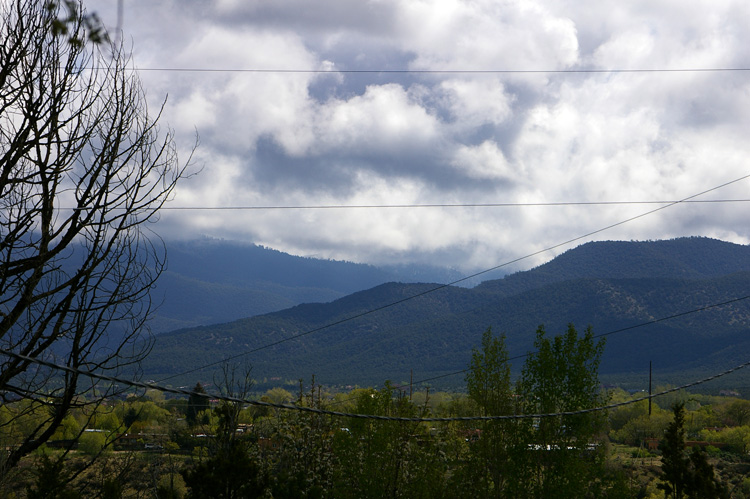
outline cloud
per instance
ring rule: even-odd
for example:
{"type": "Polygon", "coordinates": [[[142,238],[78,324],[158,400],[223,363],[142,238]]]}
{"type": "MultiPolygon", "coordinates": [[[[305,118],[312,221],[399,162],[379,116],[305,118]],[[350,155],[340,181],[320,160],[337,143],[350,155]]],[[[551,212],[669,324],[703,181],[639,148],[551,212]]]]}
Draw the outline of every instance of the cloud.
{"type": "MultiPolygon", "coordinates": [[[[747,72],[664,72],[558,73],[569,69],[741,68],[750,66],[750,6],[738,1],[666,2],[580,2],[465,0],[373,0],[361,2],[282,0],[273,2],[225,0],[213,3],[174,0],[155,4],[125,4],[125,39],[133,39],[135,65],[144,68],[230,69],[224,72],[141,71],[141,77],[154,105],[170,94],[164,116],[180,137],[191,137],[196,127],[202,140],[197,156],[205,171],[179,187],[174,205],[228,206],[517,203],[679,199],[747,174],[750,86],[747,72]],[[475,73],[457,70],[545,70],[549,72],[475,73]],[[240,71],[278,69],[286,72],[240,71]]],[[[225,211],[169,212],[159,224],[164,233],[187,238],[207,235],[251,241],[288,251],[377,263],[408,261],[432,262],[472,270],[548,247],[652,210],[653,204],[555,207],[225,211]]],[[[703,235],[750,242],[743,203],[678,205],[592,237],[611,239],[652,239],[685,235],[703,235]]],[[[746,198],[746,181],[710,194],[718,198],[746,198]]],[[[95,1],[89,7],[106,20],[114,19],[113,2],[95,1]]],[[[530,266],[554,255],[546,254],[529,261],[530,266]]]]}

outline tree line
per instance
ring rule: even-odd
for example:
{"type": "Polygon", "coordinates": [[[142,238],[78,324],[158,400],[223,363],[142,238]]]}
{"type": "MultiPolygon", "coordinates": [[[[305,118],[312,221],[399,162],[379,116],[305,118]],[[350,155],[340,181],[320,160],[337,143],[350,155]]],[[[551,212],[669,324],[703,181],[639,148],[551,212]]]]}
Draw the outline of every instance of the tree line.
{"type": "MultiPolygon", "coordinates": [[[[646,432],[664,437],[658,487],[667,497],[719,497],[727,491],[700,450],[685,455],[683,406],[676,405],[670,422],[663,428],[637,414],[609,433],[607,412],[595,410],[609,399],[599,385],[598,371],[604,345],[589,329],[580,335],[573,326],[551,338],[541,326],[518,379],[512,380],[505,338],[487,330],[472,355],[466,381],[466,394],[436,405],[427,391],[420,401],[387,381],[382,389],[358,389],[342,398],[329,398],[313,380],[308,391],[300,387],[296,404],[322,408],[340,404],[359,414],[419,418],[435,414],[527,417],[470,422],[453,421],[444,423],[348,418],[211,402],[198,384],[189,400],[168,400],[158,391],[126,400],[126,388],[87,379],[84,371],[118,374],[145,359],[150,345],[146,323],[152,313],[150,292],[166,265],[163,245],[146,228],[171,196],[188,163],[179,163],[173,134],[158,127],[159,112],[148,113],[144,91],[122,45],[111,41],[96,18],[76,0],[55,1],[13,0],[0,6],[0,318],[0,485],[4,496],[36,498],[117,497],[342,497],[531,497],[643,497],[649,491],[631,481],[626,470],[611,460],[610,437],[640,439],[646,432]],[[37,358],[70,368],[64,372],[42,366],[37,358]]],[[[225,368],[219,384],[224,394],[246,399],[252,388],[250,373],[225,368]]],[[[706,429],[708,437],[739,440],[745,454],[748,442],[741,423],[738,430],[706,429]]],[[[271,391],[263,396],[284,399],[293,397],[283,390],[271,391]]],[[[747,420],[740,406],[735,416],[747,420]]]]}
{"type": "MultiPolygon", "coordinates": [[[[480,421],[412,422],[340,417],[213,401],[198,384],[190,399],[167,399],[158,391],[97,407],[86,414],[70,413],[53,441],[67,442],[67,447],[44,446],[5,478],[3,487],[16,482],[19,496],[34,497],[48,489],[74,497],[104,496],[111,497],[488,497],[727,497],[731,485],[734,497],[750,497],[750,483],[722,481],[710,464],[722,452],[746,460],[749,441],[716,438],[722,432],[750,430],[750,400],[678,394],[688,407],[668,399],[652,415],[652,427],[642,427],[638,443],[621,430],[642,421],[645,409],[640,402],[607,412],[480,421]],[[724,449],[695,447],[691,452],[685,449],[685,439],[705,438],[724,449]],[[660,448],[647,450],[644,443],[652,435],[662,442],[660,448]],[[634,463],[650,461],[652,465],[639,468],[634,463]]],[[[627,397],[626,392],[602,390],[596,369],[604,346],[589,330],[580,335],[572,325],[560,335],[550,336],[541,326],[537,332],[536,351],[526,358],[519,378],[513,381],[503,339],[487,329],[468,366],[465,393],[411,393],[387,381],[382,388],[359,388],[347,393],[330,394],[313,379],[306,388],[302,381],[297,394],[278,387],[261,395],[261,400],[362,414],[404,417],[552,414],[599,407],[610,401],[627,397]]],[[[253,392],[250,373],[225,368],[222,380],[217,380],[223,393],[245,399],[253,392]]],[[[20,434],[24,431],[23,419],[6,417],[13,404],[0,408],[0,424],[5,444],[12,444],[11,427],[20,434]]]]}

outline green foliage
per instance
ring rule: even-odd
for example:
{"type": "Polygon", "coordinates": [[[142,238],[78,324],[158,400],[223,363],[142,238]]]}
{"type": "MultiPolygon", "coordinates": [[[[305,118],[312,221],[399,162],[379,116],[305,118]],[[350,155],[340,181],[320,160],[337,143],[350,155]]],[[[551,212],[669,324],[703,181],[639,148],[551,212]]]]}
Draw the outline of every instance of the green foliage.
{"type": "MultiPolygon", "coordinates": [[[[579,247],[540,267],[469,289],[449,287],[380,312],[376,321],[364,316],[354,326],[348,323],[328,328],[326,336],[305,335],[293,343],[281,343],[274,359],[257,359],[256,371],[291,378],[302,372],[314,371],[333,384],[371,385],[382,382],[382,371],[407,372],[411,367],[427,378],[463,369],[487,324],[503,324],[508,352],[523,353],[529,348],[537,325],[542,321],[553,331],[563,331],[568,322],[594,325],[602,333],[641,323],[644,317],[658,318],[744,295],[748,278],[750,248],[718,241],[681,239],[667,242],[631,243],[598,243],[579,247]],[[378,342],[371,344],[369,334],[358,334],[378,330],[378,342]]],[[[234,354],[238,343],[250,349],[279,340],[286,334],[301,333],[378,306],[425,292],[430,285],[394,283],[373,288],[328,303],[310,304],[250,318],[157,336],[152,360],[146,360],[143,369],[164,374],[165,365],[183,370],[234,354]],[[227,338],[220,342],[205,338],[227,338]]],[[[744,343],[746,323],[737,317],[747,317],[748,303],[742,303],[651,325],[648,331],[639,329],[610,337],[604,374],[631,373],[635,365],[646,367],[650,356],[659,359],[660,379],[683,377],[695,379],[727,367],[716,359],[727,359],[721,352],[727,345],[744,343]],[[680,349],[672,348],[679,339],[680,349]]],[[[461,388],[461,377],[444,377],[439,382],[453,389],[461,388]]],[[[741,361],[741,351],[736,351],[738,365],[741,361]]]]}
{"type": "Polygon", "coordinates": [[[205,390],[201,384],[197,383],[189,397],[186,414],[186,419],[189,425],[194,425],[199,423],[199,415],[203,412],[209,409],[210,406],[208,397],[205,390]]]}
{"type": "Polygon", "coordinates": [[[81,46],[88,42],[99,44],[109,40],[105,27],[101,21],[95,13],[88,14],[84,10],[81,3],[76,0],[62,0],[58,2],[49,0],[45,5],[51,16],[50,25],[52,33],[57,36],[66,36],[69,44],[76,46],[81,46]]]}
{"type": "Polygon", "coordinates": [[[100,431],[85,431],[80,437],[78,441],[78,449],[84,453],[91,456],[95,456],[102,452],[107,444],[107,438],[104,432],[100,431]]]}
{"type": "MultiPolygon", "coordinates": [[[[237,406],[221,406],[205,412],[213,423],[200,429],[214,436],[198,439],[189,436],[196,431],[152,401],[130,399],[114,406],[116,417],[139,416],[149,420],[135,423],[147,434],[168,433],[172,441],[159,440],[160,448],[136,453],[111,453],[96,462],[97,471],[85,472],[68,482],[90,459],[89,454],[71,452],[65,462],[42,460],[63,454],[52,449],[36,456],[34,466],[45,474],[33,474],[31,483],[20,483],[8,494],[30,492],[32,497],[77,497],[79,491],[87,496],[116,497],[147,493],[158,498],[211,497],[339,498],[372,497],[435,498],[510,498],[583,497],[627,498],[665,496],[650,467],[660,462],[649,452],[616,446],[607,457],[598,435],[584,441],[601,444],[596,450],[575,448],[584,438],[569,434],[575,426],[564,427],[558,436],[571,444],[541,444],[542,420],[426,423],[333,418],[314,414],[272,410],[265,416],[257,416],[243,434],[234,431],[237,406]],[[134,462],[139,463],[129,479],[124,471],[134,462]]],[[[357,389],[337,395],[333,403],[314,382],[307,393],[300,393],[296,403],[309,407],[331,408],[387,416],[466,416],[497,413],[488,409],[491,400],[502,402],[502,398],[484,396],[475,389],[504,393],[511,400],[510,413],[526,410],[525,400],[538,398],[524,395],[508,387],[502,374],[507,366],[502,338],[486,330],[481,345],[475,350],[467,380],[473,380],[472,394],[416,392],[411,398],[388,382],[382,389],[357,389]],[[496,382],[475,383],[490,378],[496,382]]],[[[680,450],[680,456],[687,465],[682,492],[682,498],[729,497],[723,482],[735,487],[732,492],[740,498],[742,470],[739,457],[708,447],[709,452],[680,450]],[[723,483],[715,477],[707,455],[724,463],[733,459],[733,466],[720,466],[723,483]]],[[[709,422],[715,413],[723,418],[726,406],[737,400],[684,393],[681,397],[692,402],[682,418],[682,434],[686,436],[690,421],[709,422]]],[[[622,427],[611,434],[620,434],[639,426],[662,437],[674,414],[655,405],[650,427],[641,408],[631,412],[631,421],[619,413],[622,427]]],[[[714,442],[741,442],[750,427],[741,426],[701,432],[701,438],[714,442]]],[[[577,334],[577,342],[568,341],[573,353],[585,351],[586,337],[577,334]]],[[[577,357],[566,353],[554,373],[577,357]]],[[[101,409],[96,414],[100,423],[113,412],[101,409]]],[[[75,410],[66,421],[78,424],[81,414],[75,410]]],[[[631,397],[623,392],[613,392],[618,402],[631,397]]],[[[550,344],[550,352],[554,352],[555,339],[542,335],[550,344]]],[[[13,403],[0,407],[0,413],[15,409],[13,403]]],[[[552,419],[566,425],[566,418],[552,419]]],[[[5,488],[14,481],[6,478],[5,488]]],[[[569,364],[567,372],[576,372],[569,364]]]]}
{"type": "MultiPolygon", "coordinates": [[[[299,497],[321,497],[325,491],[331,491],[334,470],[338,464],[332,449],[334,428],[330,419],[318,414],[288,414],[279,415],[279,423],[272,438],[280,447],[271,455],[275,462],[273,479],[271,485],[274,497],[294,498],[299,497]]],[[[307,407],[322,408],[320,385],[315,385],[314,376],[309,391],[303,395],[301,386],[297,403],[307,407]]]]}
{"type": "MultiPolygon", "coordinates": [[[[511,477],[520,473],[518,465],[524,461],[524,454],[527,453],[526,443],[520,436],[519,422],[506,420],[482,421],[473,427],[468,427],[471,435],[480,437],[469,445],[470,453],[456,474],[454,483],[459,482],[456,492],[469,489],[462,483],[468,481],[475,485],[471,490],[484,496],[499,496],[519,482],[511,477]]],[[[507,415],[514,413],[514,398],[510,376],[510,366],[504,336],[494,337],[489,327],[482,336],[482,350],[474,350],[466,378],[468,395],[481,410],[482,415],[494,416],[507,415]]]]}
{"type": "Polygon", "coordinates": [[[683,497],[689,478],[689,465],[690,461],[685,454],[684,405],[680,403],[673,407],[673,420],[668,426],[663,438],[659,444],[659,449],[662,453],[662,464],[660,477],[662,481],[657,487],[665,492],[665,497],[679,499],[683,497]]]}
{"type": "Polygon", "coordinates": [[[635,416],[638,412],[634,410],[632,419],[626,421],[624,425],[619,430],[610,432],[612,439],[618,442],[622,442],[631,445],[640,445],[646,438],[660,438],[664,433],[672,418],[671,414],[667,411],[663,410],[655,406],[651,416],[646,413],[635,416]]]}
{"type": "Polygon", "coordinates": [[[691,474],[687,489],[687,497],[694,499],[719,499],[722,495],[722,488],[719,481],[715,478],[713,466],[708,463],[706,452],[700,447],[695,446],[690,454],[691,474]]]}
{"type": "Polygon", "coordinates": [[[742,426],[750,423],[750,401],[739,399],[731,402],[724,407],[723,407],[721,412],[725,424],[732,426],[742,426]]]}
{"type": "Polygon", "coordinates": [[[51,440],[70,440],[78,438],[81,431],[81,426],[72,414],[67,414],[63,420],[60,426],[56,431],[51,440]]]}
{"type": "MultiPolygon", "coordinates": [[[[515,474],[521,479],[520,487],[528,487],[528,494],[537,497],[577,497],[582,489],[594,493],[594,486],[605,486],[597,479],[602,475],[604,459],[604,447],[601,443],[606,427],[606,412],[596,411],[576,415],[543,417],[536,420],[523,420],[523,429],[529,441],[528,463],[529,471],[526,475],[515,474]]],[[[550,339],[541,325],[538,329],[535,344],[536,351],[527,358],[517,388],[524,414],[552,414],[563,412],[578,411],[603,405],[605,399],[599,388],[598,369],[604,347],[603,340],[594,341],[591,327],[580,337],[571,323],[565,333],[550,339]]]]}
{"type": "Polygon", "coordinates": [[[195,464],[190,468],[183,472],[185,484],[191,489],[187,498],[202,499],[249,499],[263,496],[265,491],[267,478],[262,472],[259,462],[251,456],[245,443],[235,440],[229,447],[221,447],[215,455],[210,458],[195,464]]]}
{"type": "Polygon", "coordinates": [[[481,409],[483,415],[502,415],[509,414],[513,408],[513,402],[510,373],[510,366],[504,336],[494,337],[489,327],[482,336],[482,350],[473,350],[469,370],[466,376],[467,391],[469,395],[481,409]]]}
{"type": "Polygon", "coordinates": [[[674,404],[673,410],[674,418],[667,428],[663,438],[659,445],[659,449],[662,453],[662,463],[660,477],[661,481],[656,487],[664,492],[666,498],[681,499],[685,497],[695,499],[707,499],[718,498],[722,496],[722,489],[719,482],[715,477],[713,467],[708,463],[706,453],[698,447],[693,448],[689,456],[685,450],[685,409],[683,403],[674,404]]]}
{"type": "Polygon", "coordinates": [[[76,499],[80,497],[78,493],[69,487],[68,483],[70,480],[69,474],[64,468],[64,461],[60,459],[51,459],[48,455],[44,455],[37,461],[35,473],[36,480],[33,486],[27,487],[27,499],[76,499]]]}
{"type": "MultiPolygon", "coordinates": [[[[332,496],[339,498],[379,498],[384,497],[423,498],[440,497],[444,488],[445,465],[441,454],[430,437],[426,426],[416,423],[372,420],[350,419],[346,428],[336,431],[333,440],[333,453],[338,459],[339,465],[335,471],[332,496]]],[[[355,412],[387,416],[416,417],[424,413],[410,402],[406,396],[387,382],[382,390],[358,390],[355,412]]]]}
{"type": "MultiPolygon", "coordinates": [[[[619,407],[609,411],[609,426],[612,431],[617,431],[623,428],[626,424],[635,419],[642,416],[648,415],[648,400],[642,400],[642,401],[619,407]]],[[[611,402],[614,403],[621,402],[627,400],[631,400],[631,397],[623,397],[620,395],[619,399],[611,398],[611,402]]]]}
{"type": "Polygon", "coordinates": [[[269,402],[280,404],[287,404],[291,402],[293,398],[292,394],[285,389],[278,387],[267,390],[264,396],[266,396],[269,402]]]}
{"type": "Polygon", "coordinates": [[[142,431],[146,428],[164,424],[170,419],[171,413],[150,400],[146,401],[140,400],[133,400],[123,404],[118,405],[115,409],[114,414],[117,418],[117,421],[108,416],[107,421],[103,427],[108,429],[118,422],[121,425],[112,429],[122,432],[127,431],[132,433],[136,433],[142,431]]]}
{"type": "Polygon", "coordinates": [[[730,450],[739,454],[746,454],[750,448],[750,425],[732,427],[715,430],[705,430],[700,433],[701,437],[708,441],[728,444],[730,450]]]}
{"type": "Polygon", "coordinates": [[[111,432],[116,431],[122,430],[124,428],[122,422],[119,418],[116,413],[112,411],[105,412],[107,413],[98,414],[96,418],[93,423],[96,428],[106,430],[111,432]]]}
{"type": "Polygon", "coordinates": [[[184,478],[178,474],[170,473],[160,478],[157,487],[157,499],[183,499],[187,493],[187,487],[184,478]]]}

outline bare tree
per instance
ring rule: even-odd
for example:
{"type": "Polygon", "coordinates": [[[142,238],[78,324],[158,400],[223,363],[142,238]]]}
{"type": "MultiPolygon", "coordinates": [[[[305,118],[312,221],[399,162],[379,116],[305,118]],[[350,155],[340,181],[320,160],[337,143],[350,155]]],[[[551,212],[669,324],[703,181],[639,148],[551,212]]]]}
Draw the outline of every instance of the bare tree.
{"type": "Polygon", "coordinates": [[[137,364],[148,352],[150,343],[142,340],[151,308],[149,293],[165,264],[163,244],[148,228],[186,170],[178,161],[172,131],[160,132],[157,123],[161,110],[154,117],[148,113],[144,91],[123,47],[99,43],[69,43],[70,38],[86,40],[86,14],[80,3],[74,19],[66,19],[68,36],[61,36],[53,29],[62,7],[35,0],[13,0],[1,3],[0,60],[0,350],[0,393],[4,402],[0,419],[0,437],[4,437],[0,475],[50,438],[72,408],[97,403],[117,389],[69,372],[61,374],[7,353],[12,352],[79,369],[116,373],[137,364]]]}

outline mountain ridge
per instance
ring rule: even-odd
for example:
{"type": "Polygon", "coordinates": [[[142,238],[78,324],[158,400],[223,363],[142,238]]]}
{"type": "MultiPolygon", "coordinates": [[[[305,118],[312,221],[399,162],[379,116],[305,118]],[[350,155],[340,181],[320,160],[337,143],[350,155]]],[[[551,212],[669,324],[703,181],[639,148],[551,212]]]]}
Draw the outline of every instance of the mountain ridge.
{"type": "Polygon", "coordinates": [[[225,322],[285,309],[305,302],[327,302],[393,280],[415,282],[424,277],[450,282],[460,277],[456,271],[423,265],[406,265],[382,267],[343,261],[327,260],[296,256],[261,246],[221,240],[200,240],[167,243],[168,267],[159,280],[152,294],[159,306],[150,324],[153,331],[158,334],[182,328],[225,322]]]}
{"type": "Polygon", "coordinates": [[[490,326],[498,333],[505,333],[510,356],[522,356],[532,347],[535,328],[544,323],[549,333],[558,334],[572,321],[581,330],[591,324],[595,333],[608,335],[601,372],[614,375],[640,370],[653,358],[663,372],[674,378],[726,366],[726,359],[750,355],[750,343],[744,339],[750,323],[749,299],[668,320],[656,320],[750,294],[750,247],[701,238],[685,238],[666,245],[660,242],[590,243],[568,251],[537,268],[483,284],[471,289],[431,284],[388,283],[323,304],[306,304],[269,314],[218,325],[174,331],[157,337],[152,356],[143,364],[146,375],[170,375],[244,351],[258,350],[240,359],[252,363],[257,376],[295,379],[315,373],[320,382],[335,384],[376,384],[388,379],[405,379],[412,368],[425,379],[464,369],[484,330],[490,326]],[[620,253],[636,247],[628,258],[620,253]],[[636,261],[643,262],[640,270],[633,270],[636,261]],[[626,327],[628,332],[612,333],[626,327]]]}

